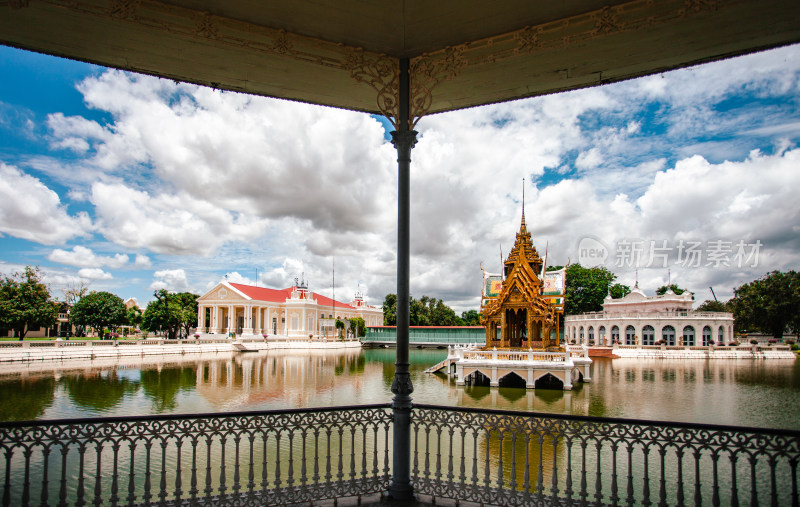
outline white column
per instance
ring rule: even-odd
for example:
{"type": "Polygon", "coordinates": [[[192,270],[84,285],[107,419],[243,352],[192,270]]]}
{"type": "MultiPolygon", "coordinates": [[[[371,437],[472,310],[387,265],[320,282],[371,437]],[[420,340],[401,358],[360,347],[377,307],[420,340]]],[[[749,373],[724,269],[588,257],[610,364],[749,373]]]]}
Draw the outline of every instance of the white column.
{"type": "Polygon", "coordinates": [[[211,316],[213,331],[217,334],[221,333],[220,314],[220,308],[218,304],[213,304],[211,311],[211,316]]]}
{"type": "Polygon", "coordinates": [[[234,306],[232,305],[228,305],[227,320],[227,333],[235,332],[235,327],[236,321],[235,323],[234,306]]]}
{"type": "Polygon", "coordinates": [[[204,332],[204,323],[205,311],[204,313],[205,308],[201,305],[199,305],[198,308],[197,331],[198,332],[204,332]]]}
{"type": "Polygon", "coordinates": [[[256,322],[256,328],[254,331],[254,333],[258,334],[262,333],[262,316],[263,308],[259,306],[259,307],[256,308],[257,313],[256,322]]]}
{"type": "Polygon", "coordinates": [[[306,319],[306,309],[305,304],[302,309],[302,323],[301,325],[302,333],[305,337],[308,333],[306,329],[307,324],[306,319]]]}
{"type": "Polygon", "coordinates": [[[242,334],[253,334],[253,307],[250,303],[250,305],[244,305],[244,318],[242,334]]]}
{"type": "Polygon", "coordinates": [[[266,311],[265,320],[266,318],[266,326],[265,324],[266,331],[263,332],[266,334],[273,334],[272,322],[271,311],[271,307],[267,306],[266,311]]]}

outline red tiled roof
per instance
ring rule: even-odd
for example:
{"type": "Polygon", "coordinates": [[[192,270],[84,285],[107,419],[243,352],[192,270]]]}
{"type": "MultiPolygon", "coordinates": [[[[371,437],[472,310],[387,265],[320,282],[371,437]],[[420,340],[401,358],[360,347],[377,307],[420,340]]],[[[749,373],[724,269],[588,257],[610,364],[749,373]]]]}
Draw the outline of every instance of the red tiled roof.
{"type": "MultiPolygon", "coordinates": [[[[229,282],[230,285],[247,296],[254,300],[283,303],[286,299],[290,297],[292,292],[295,288],[294,286],[283,289],[273,289],[229,282]]],[[[334,300],[316,293],[312,293],[312,297],[317,300],[318,304],[325,306],[334,306],[334,300]]],[[[355,310],[356,308],[348,304],[337,301],[335,306],[355,310]]]]}

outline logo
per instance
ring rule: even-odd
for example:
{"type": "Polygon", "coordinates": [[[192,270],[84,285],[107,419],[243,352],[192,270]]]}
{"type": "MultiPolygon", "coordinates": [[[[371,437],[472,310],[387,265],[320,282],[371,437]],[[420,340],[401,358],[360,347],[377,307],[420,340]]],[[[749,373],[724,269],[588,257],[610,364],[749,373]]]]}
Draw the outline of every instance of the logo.
{"type": "Polygon", "coordinates": [[[608,249],[599,239],[589,236],[588,236],[581,239],[578,245],[578,260],[581,265],[587,267],[592,267],[600,265],[604,263],[608,257],[609,254],[608,249]]]}

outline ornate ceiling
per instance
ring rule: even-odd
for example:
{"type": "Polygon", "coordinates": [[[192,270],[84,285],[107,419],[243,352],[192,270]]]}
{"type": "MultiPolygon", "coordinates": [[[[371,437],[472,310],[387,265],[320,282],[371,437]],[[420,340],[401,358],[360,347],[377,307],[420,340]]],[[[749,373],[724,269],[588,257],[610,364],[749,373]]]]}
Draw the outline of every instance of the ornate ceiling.
{"type": "Polygon", "coordinates": [[[412,117],[606,83],[800,41],[800,2],[793,0],[649,0],[618,1],[574,0],[566,3],[547,0],[396,0],[392,1],[346,0],[226,0],[0,0],[0,42],[8,45],[219,88],[345,108],[396,117],[399,58],[410,58],[412,117]]]}

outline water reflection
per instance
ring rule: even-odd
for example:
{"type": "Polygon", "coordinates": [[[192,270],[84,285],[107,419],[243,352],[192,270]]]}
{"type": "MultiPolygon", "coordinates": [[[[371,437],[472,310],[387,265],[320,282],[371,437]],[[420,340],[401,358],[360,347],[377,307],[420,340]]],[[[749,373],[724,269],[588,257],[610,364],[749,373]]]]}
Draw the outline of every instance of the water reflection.
{"type": "Polygon", "coordinates": [[[116,370],[111,371],[93,372],[84,374],[65,377],[62,382],[70,398],[75,404],[102,414],[108,412],[121,404],[126,395],[135,393],[139,389],[139,384],[118,375],[116,370]]]}
{"type": "MultiPolygon", "coordinates": [[[[227,353],[150,358],[143,364],[140,358],[78,362],[40,362],[23,365],[0,364],[0,418],[10,420],[158,413],[189,413],[382,403],[390,403],[395,357],[394,349],[303,352],[275,351],[243,354],[227,353]]],[[[452,376],[424,374],[424,369],[445,357],[445,350],[410,350],[414,403],[663,420],[676,420],[724,424],[800,428],[794,407],[800,405],[800,369],[797,361],[730,361],[597,359],[593,366],[593,383],[575,385],[572,391],[502,387],[456,386],[452,376]]]]}
{"type": "Polygon", "coordinates": [[[189,367],[176,367],[174,368],[143,370],[140,377],[142,389],[145,395],[153,401],[153,412],[158,413],[174,410],[177,406],[177,397],[180,392],[193,390],[196,385],[196,377],[195,368],[189,367]]]}
{"type": "Polygon", "coordinates": [[[46,409],[52,405],[56,383],[53,377],[22,379],[15,382],[0,382],[0,420],[31,420],[41,418],[46,409]]]}

